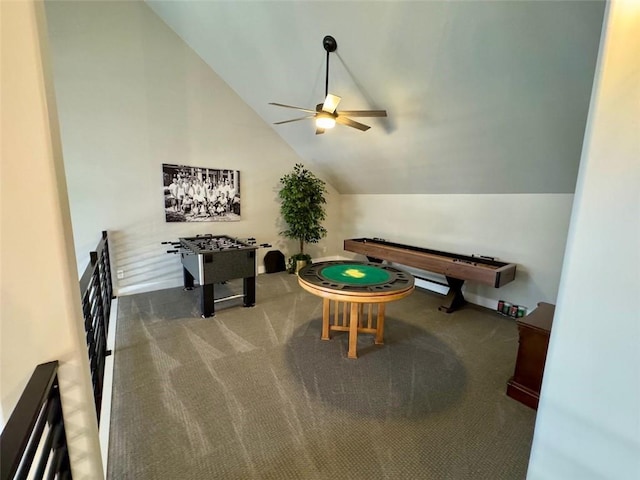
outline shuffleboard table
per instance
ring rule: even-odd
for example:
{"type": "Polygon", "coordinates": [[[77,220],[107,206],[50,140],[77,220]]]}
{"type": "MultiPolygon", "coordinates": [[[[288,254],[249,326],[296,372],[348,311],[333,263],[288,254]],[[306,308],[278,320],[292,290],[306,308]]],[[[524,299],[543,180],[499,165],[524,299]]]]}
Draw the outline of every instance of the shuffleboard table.
{"type": "Polygon", "coordinates": [[[298,272],[298,280],[301,287],[311,293],[323,298],[323,318],[321,339],[330,341],[330,331],[349,331],[348,358],[357,358],[357,333],[375,333],[375,344],[383,344],[385,304],[406,297],[414,291],[414,278],[410,273],[390,265],[349,261],[333,261],[307,265],[298,272]]]}
{"type": "Polygon", "coordinates": [[[360,254],[366,256],[369,261],[378,262],[386,261],[392,262],[445,276],[449,289],[443,305],[439,309],[447,313],[451,313],[466,303],[461,289],[466,280],[477,282],[498,288],[514,280],[516,271],[516,264],[497,261],[486,257],[469,256],[390,242],[380,239],[358,238],[344,240],[344,250],[360,254]]]}

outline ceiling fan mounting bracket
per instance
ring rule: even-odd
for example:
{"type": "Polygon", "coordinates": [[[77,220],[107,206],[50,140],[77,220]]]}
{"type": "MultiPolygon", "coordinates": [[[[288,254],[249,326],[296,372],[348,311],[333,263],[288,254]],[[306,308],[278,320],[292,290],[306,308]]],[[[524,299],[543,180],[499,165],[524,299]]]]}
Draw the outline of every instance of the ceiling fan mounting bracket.
{"type": "Polygon", "coordinates": [[[337,43],[334,37],[328,35],[324,37],[323,41],[323,45],[324,49],[328,52],[334,52],[337,48],[337,43]]]}

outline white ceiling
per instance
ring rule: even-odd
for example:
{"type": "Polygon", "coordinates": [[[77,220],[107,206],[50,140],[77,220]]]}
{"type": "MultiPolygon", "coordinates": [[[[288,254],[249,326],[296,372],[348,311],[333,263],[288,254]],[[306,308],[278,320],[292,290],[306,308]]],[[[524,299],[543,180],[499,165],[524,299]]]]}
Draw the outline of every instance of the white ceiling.
{"type": "Polygon", "coordinates": [[[303,112],[267,105],[276,102],[312,109],[324,99],[326,53],[321,43],[325,35],[334,35],[339,47],[330,57],[329,92],[342,97],[339,110],[386,109],[389,117],[357,119],[373,127],[365,133],[342,125],[317,137],[312,120],[272,126],[309,166],[342,193],[570,193],[574,191],[605,3],[597,1],[413,2],[398,1],[366,2],[163,1],[147,0],[147,4],[212,67],[251,108],[268,123],[304,116],[303,112]]]}

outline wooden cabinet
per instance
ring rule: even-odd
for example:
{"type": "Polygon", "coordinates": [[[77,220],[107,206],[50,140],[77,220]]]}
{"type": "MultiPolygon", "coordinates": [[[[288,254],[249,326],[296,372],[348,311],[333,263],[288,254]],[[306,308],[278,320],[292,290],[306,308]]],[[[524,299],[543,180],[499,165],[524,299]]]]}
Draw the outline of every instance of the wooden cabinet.
{"type": "Polygon", "coordinates": [[[507,395],[532,408],[537,409],[547,353],[549,339],[555,308],[552,304],[541,302],[535,310],[529,315],[517,320],[519,335],[519,345],[514,374],[507,384],[507,395]]]}

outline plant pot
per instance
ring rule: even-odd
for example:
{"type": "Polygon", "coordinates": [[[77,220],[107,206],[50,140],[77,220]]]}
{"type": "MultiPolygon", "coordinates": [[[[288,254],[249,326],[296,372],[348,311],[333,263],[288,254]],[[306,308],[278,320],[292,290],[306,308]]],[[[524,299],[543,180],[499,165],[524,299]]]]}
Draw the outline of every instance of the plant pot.
{"type": "Polygon", "coordinates": [[[301,269],[305,267],[308,263],[308,261],[306,260],[296,260],[296,264],[295,273],[298,274],[301,269]]]}

